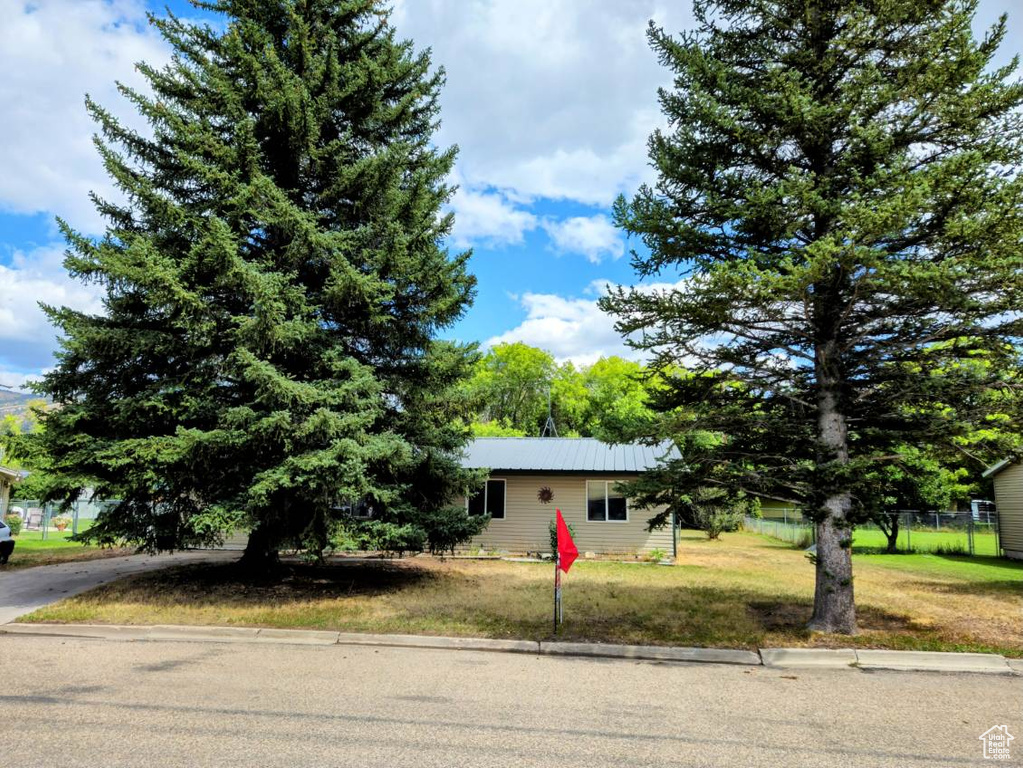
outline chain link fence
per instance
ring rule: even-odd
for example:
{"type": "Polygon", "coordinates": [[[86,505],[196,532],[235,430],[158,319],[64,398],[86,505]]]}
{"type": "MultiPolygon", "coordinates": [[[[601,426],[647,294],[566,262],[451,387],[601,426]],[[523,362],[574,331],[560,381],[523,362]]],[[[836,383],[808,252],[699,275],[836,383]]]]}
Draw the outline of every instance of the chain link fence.
{"type": "Polygon", "coordinates": [[[62,511],[58,503],[44,503],[39,500],[21,499],[13,499],[8,503],[6,514],[14,514],[21,518],[23,531],[38,532],[40,538],[46,540],[52,537],[67,538],[91,526],[102,510],[116,503],[111,501],[103,502],[81,499],[73,503],[68,510],[62,511]]]}
{"type": "MultiPolygon", "coordinates": [[[[990,502],[975,503],[970,511],[935,511],[899,510],[888,513],[881,525],[875,522],[858,525],[853,532],[853,546],[859,552],[926,552],[940,554],[979,556],[1001,556],[997,511],[990,502]]],[[[810,547],[815,541],[815,528],[799,509],[768,509],[762,518],[746,517],[744,523],[746,530],[804,547],[810,547]]]]}

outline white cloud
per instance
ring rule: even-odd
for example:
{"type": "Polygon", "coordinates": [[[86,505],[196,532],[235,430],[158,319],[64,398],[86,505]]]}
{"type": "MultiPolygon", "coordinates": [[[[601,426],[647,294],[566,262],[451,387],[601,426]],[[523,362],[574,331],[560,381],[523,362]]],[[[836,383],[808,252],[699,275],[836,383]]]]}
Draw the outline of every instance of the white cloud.
{"type": "MultiPolygon", "coordinates": [[[[645,357],[644,353],[630,348],[614,327],[614,318],[598,309],[597,300],[617,285],[608,280],[594,280],[582,291],[587,298],[567,297],[555,294],[524,293],[519,300],[526,313],[526,319],[516,327],[488,339],[485,343],[486,348],[501,343],[521,342],[547,350],[560,362],[570,361],[579,366],[589,366],[600,358],[615,355],[628,359],[641,360],[645,357]]],[[[683,288],[684,279],[674,283],[664,282],[641,284],[635,287],[644,293],[667,292],[683,288]]]]}
{"type": "Polygon", "coordinates": [[[459,173],[469,184],[501,189],[509,199],[566,199],[594,205],[608,205],[619,192],[629,192],[648,175],[645,140],[660,118],[656,102],[656,87],[670,82],[670,74],[648,47],[645,31],[651,17],[671,30],[692,25],[686,4],[649,0],[418,0],[397,3],[394,19],[400,33],[413,39],[419,48],[432,47],[434,63],[446,67],[448,81],[441,97],[444,118],[439,140],[460,145],[459,173]]]}
{"type": "Polygon", "coordinates": [[[512,245],[522,243],[526,232],[538,227],[538,217],[519,208],[499,193],[468,189],[463,186],[456,193],[451,206],[455,214],[455,224],[452,236],[456,245],[462,248],[477,242],[492,245],[512,245]]]}
{"type": "Polygon", "coordinates": [[[116,91],[115,79],[137,88],[144,82],[133,66],[141,60],[160,65],[168,58],[167,48],[144,19],[145,6],[140,0],[49,0],[0,0],[0,110],[5,115],[0,125],[0,209],[16,213],[45,213],[62,215],[74,225],[92,233],[102,230],[101,222],[87,195],[91,191],[116,199],[116,195],[90,140],[97,128],[86,113],[83,100],[86,93],[134,127],[145,125],[116,91]]]}
{"type": "Polygon", "coordinates": [[[38,306],[39,301],[54,306],[65,306],[91,313],[103,312],[102,291],[97,285],[84,284],[68,276],[62,267],[63,249],[57,245],[24,252],[14,252],[10,266],[0,266],[0,374],[0,383],[12,385],[19,371],[39,370],[51,364],[53,351],[57,348],[56,331],[38,306]]]}
{"type": "Polygon", "coordinates": [[[626,252],[622,235],[605,214],[588,217],[575,217],[560,221],[549,220],[544,222],[543,227],[550,237],[556,250],[566,253],[580,253],[593,263],[600,263],[605,256],[615,259],[619,258],[626,252]]]}

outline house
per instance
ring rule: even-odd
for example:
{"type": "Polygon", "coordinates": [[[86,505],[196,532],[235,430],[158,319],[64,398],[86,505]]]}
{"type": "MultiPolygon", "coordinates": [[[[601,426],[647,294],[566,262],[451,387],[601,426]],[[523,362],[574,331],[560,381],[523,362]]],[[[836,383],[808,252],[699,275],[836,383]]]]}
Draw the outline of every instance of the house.
{"type": "Polygon", "coordinates": [[[15,470],[0,466],[0,519],[7,513],[13,485],[21,479],[21,473],[15,470]]]}
{"type": "Polygon", "coordinates": [[[1023,559],[1023,463],[1004,460],[986,470],[983,476],[993,478],[994,491],[998,514],[999,542],[1004,553],[1008,558],[1023,559]]]}
{"type": "Polygon", "coordinates": [[[477,438],[465,448],[462,464],[466,468],[488,470],[486,486],[469,499],[459,499],[470,514],[489,513],[491,519],[486,529],[471,541],[470,547],[517,552],[546,552],[550,550],[549,523],[560,508],[580,552],[611,554],[637,554],[659,550],[667,555],[674,555],[673,525],[649,532],[646,523],[659,509],[636,509],[622,494],[617,485],[655,467],[671,448],[633,444],[611,445],[590,438],[493,438],[477,438]]]}

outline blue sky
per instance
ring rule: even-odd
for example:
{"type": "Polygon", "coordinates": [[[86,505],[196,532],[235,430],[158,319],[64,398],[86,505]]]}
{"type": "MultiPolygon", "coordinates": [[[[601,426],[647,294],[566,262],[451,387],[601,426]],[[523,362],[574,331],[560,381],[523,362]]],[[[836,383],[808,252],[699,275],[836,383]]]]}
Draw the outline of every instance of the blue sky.
{"type": "MultiPolygon", "coordinates": [[[[651,175],[646,163],[645,139],[660,120],[654,93],[668,78],[647,47],[643,31],[651,17],[671,30],[690,26],[689,0],[394,0],[394,20],[400,32],[433,51],[434,62],[447,70],[439,144],[459,144],[453,248],[473,247],[472,269],[480,282],[476,304],[448,336],[484,343],[519,340],[549,349],[556,357],[586,364],[605,354],[627,354],[609,319],[596,310],[595,301],[605,283],[634,283],[624,238],[609,224],[610,204],[618,193],[628,194],[651,175]]],[[[88,202],[88,191],[111,192],[89,139],[93,130],[81,102],[86,92],[127,120],[136,120],[113,89],[115,78],[138,85],[134,61],[158,63],[167,57],[166,46],[143,21],[146,10],[161,12],[165,4],[135,0],[0,0],[0,99],[5,115],[0,127],[0,384],[19,385],[52,366],[55,334],[36,307],[37,300],[99,312],[99,292],[66,277],[61,266],[62,246],[53,221],[58,214],[85,232],[97,234],[103,226],[88,202]]],[[[981,0],[978,30],[994,21],[1015,0],[981,0]]],[[[1002,60],[1023,49],[1023,12],[1014,14],[1002,60]]],[[[184,0],[167,3],[182,16],[197,14],[184,0]]]]}

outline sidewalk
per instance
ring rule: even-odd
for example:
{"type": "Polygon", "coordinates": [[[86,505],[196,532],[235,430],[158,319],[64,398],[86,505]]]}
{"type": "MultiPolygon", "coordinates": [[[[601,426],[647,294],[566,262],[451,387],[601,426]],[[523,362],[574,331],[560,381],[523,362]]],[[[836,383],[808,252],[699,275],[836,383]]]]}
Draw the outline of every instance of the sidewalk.
{"type": "Polygon", "coordinates": [[[51,636],[118,641],[152,641],[344,646],[348,645],[502,652],[564,657],[602,658],[643,661],[729,664],[784,669],[824,669],[914,671],[1008,675],[1023,675],[1023,660],[1009,660],[994,654],[950,653],[853,649],[815,649],[811,648],[746,650],[644,646],[473,638],[345,633],[330,631],[165,625],[143,626],[122,625],[30,624],[8,624],[0,627],[0,636],[51,636]]]}

